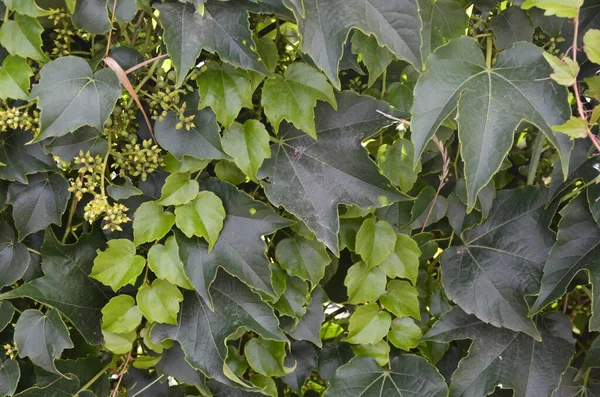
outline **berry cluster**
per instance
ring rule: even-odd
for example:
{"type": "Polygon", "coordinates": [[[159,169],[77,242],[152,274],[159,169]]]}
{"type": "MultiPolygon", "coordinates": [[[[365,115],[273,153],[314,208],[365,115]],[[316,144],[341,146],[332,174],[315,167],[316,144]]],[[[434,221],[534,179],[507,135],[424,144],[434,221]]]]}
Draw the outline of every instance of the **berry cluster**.
{"type": "Polygon", "coordinates": [[[24,129],[32,131],[35,134],[39,133],[39,111],[34,110],[31,115],[27,112],[22,111],[18,108],[11,108],[4,110],[0,109],[0,131],[5,132],[9,130],[20,129],[24,129]]]}
{"type": "Polygon", "coordinates": [[[162,157],[160,155],[161,148],[152,142],[152,140],[142,140],[141,146],[137,141],[137,136],[131,136],[130,142],[124,145],[124,151],[114,153],[113,156],[115,163],[111,166],[114,168],[119,168],[121,176],[127,176],[139,177],[145,181],[149,174],[155,171],[160,167],[164,165],[162,157]]]}

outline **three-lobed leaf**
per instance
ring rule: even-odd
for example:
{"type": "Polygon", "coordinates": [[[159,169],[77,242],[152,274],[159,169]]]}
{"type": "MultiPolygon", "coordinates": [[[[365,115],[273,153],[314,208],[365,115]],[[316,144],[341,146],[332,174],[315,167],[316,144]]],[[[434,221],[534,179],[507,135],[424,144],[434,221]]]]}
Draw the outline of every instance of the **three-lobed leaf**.
{"type": "Polygon", "coordinates": [[[124,239],[115,239],[108,241],[108,248],[103,251],[98,250],[90,276],[106,285],[110,286],[115,292],[122,287],[128,284],[133,284],[143,270],[146,261],[142,256],[136,255],[136,249],[134,244],[130,240],[124,239]]]}

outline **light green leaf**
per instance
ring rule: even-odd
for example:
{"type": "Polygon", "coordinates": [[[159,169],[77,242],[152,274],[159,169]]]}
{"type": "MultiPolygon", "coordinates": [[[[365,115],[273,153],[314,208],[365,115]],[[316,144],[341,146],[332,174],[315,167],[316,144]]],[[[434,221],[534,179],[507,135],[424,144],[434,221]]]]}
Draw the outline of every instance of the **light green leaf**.
{"type": "Polygon", "coordinates": [[[589,29],[585,34],[583,38],[584,48],[589,60],[597,64],[600,64],[600,29],[589,29]]]}
{"type": "Polygon", "coordinates": [[[177,287],[165,280],[157,279],[150,285],[143,285],[138,292],[136,298],[140,310],[146,319],[151,322],[170,324],[177,324],[177,316],[180,307],[179,303],[183,301],[183,296],[177,287]]]}
{"type": "Polygon", "coordinates": [[[13,20],[5,21],[0,28],[0,44],[12,55],[16,55],[25,58],[31,58],[43,62],[49,60],[42,50],[42,40],[41,35],[44,30],[35,17],[30,17],[25,15],[15,14],[13,20]]]}
{"type": "Polygon", "coordinates": [[[241,184],[247,181],[247,177],[233,162],[226,160],[221,160],[215,165],[214,170],[216,175],[218,179],[222,180],[236,186],[241,184]]]}
{"type": "Polygon", "coordinates": [[[189,238],[196,236],[205,238],[209,244],[209,253],[217,241],[220,233],[223,227],[223,223],[226,215],[221,199],[212,192],[208,191],[201,191],[193,201],[185,205],[176,207],[175,210],[175,222],[178,228],[189,238]]]}
{"type": "Polygon", "coordinates": [[[104,347],[109,350],[116,354],[126,354],[132,350],[133,343],[137,337],[137,333],[135,331],[125,334],[118,334],[105,331],[101,331],[105,341],[104,347]]]}
{"type": "Polygon", "coordinates": [[[199,191],[199,186],[197,181],[190,178],[190,172],[178,173],[169,175],[166,180],[161,190],[161,198],[155,203],[165,206],[180,205],[187,204],[196,197],[199,191]]]}
{"type": "Polygon", "coordinates": [[[383,366],[389,362],[390,348],[389,344],[385,340],[381,340],[375,344],[363,344],[355,346],[352,346],[352,351],[358,356],[365,356],[372,357],[376,361],[378,365],[383,366]]]}
{"type": "Polygon", "coordinates": [[[294,322],[292,328],[294,328],[300,318],[305,314],[307,309],[306,305],[310,300],[310,296],[308,286],[306,282],[296,277],[286,277],[286,287],[283,294],[281,296],[273,306],[278,311],[280,315],[291,317],[294,322]]]}
{"type": "Polygon", "coordinates": [[[320,72],[304,63],[293,63],[287,69],[284,76],[278,75],[267,78],[264,84],[261,101],[265,112],[276,133],[278,133],[280,124],[284,119],[290,122],[299,129],[316,139],[315,121],[314,110],[317,100],[326,101],[335,109],[337,109],[337,103],[331,86],[320,72]]]}
{"type": "Polygon", "coordinates": [[[527,10],[533,7],[537,7],[545,10],[544,16],[556,15],[557,17],[570,18],[575,18],[578,14],[580,9],[584,2],[583,0],[526,0],[521,6],[521,8],[527,10]]]}
{"type": "Polygon", "coordinates": [[[134,368],[143,369],[150,369],[154,367],[161,361],[162,357],[163,356],[140,356],[136,357],[132,364],[134,368]]]}
{"type": "Polygon", "coordinates": [[[25,15],[35,18],[50,15],[54,12],[43,9],[38,6],[35,0],[3,0],[3,1],[7,8],[18,13],[18,14],[25,15]]]}
{"type": "Polygon", "coordinates": [[[276,246],[275,255],[278,263],[292,276],[296,276],[304,280],[310,281],[313,289],[324,276],[326,266],[332,261],[327,252],[325,246],[317,240],[309,240],[300,236],[296,236],[293,238],[286,238],[280,241],[276,246]]]}
{"type": "Polygon", "coordinates": [[[130,240],[124,239],[116,239],[108,241],[108,248],[103,251],[97,250],[98,255],[94,261],[94,265],[92,269],[91,277],[111,287],[115,292],[122,287],[128,284],[133,284],[142,271],[146,261],[142,256],[136,255],[136,249],[134,245],[130,240]]]}
{"type": "Polygon", "coordinates": [[[360,255],[369,268],[373,268],[379,265],[393,253],[397,237],[391,225],[385,221],[378,221],[377,224],[373,218],[369,218],[364,221],[357,234],[355,247],[356,253],[360,255]]]}
{"type": "Polygon", "coordinates": [[[576,82],[577,76],[579,72],[579,65],[570,58],[566,57],[562,59],[559,58],[546,52],[543,53],[545,59],[552,68],[554,72],[549,76],[559,84],[566,86],[572,86],[576,82]]]}
{"type": "Polygon", "coordinates": [[[392,321],[389,313],[380,310],[378,304],[369,304],[358,307],[355,312],[351,315],[350,319],[348,336],[343,341],[354,344],[373,344],[377,342],[387,335],[392,321]]]}
{"type": "Polygon", "coordinates": [[[210,160],[197,159],[191,156],[185,155],[180,159],[168,152],[163,158],[164,164],[165,164],[163,168],[166,172],[173,173],[184,173],[189,172],[193,173],[202,171],[210,162],[210,160]]]}
{"type": "Polygon", "coordinates": [[[588,125],[587,121],[575,116],[571,116],[571,118],[561,125],[551,127],[553,130],[559,132],[566,134],[570,139],[585,138],[587,137],[588,125]]]}
{"type": "Polygon", "coordinates": [[[58,311],[50,309],[45,314],[37,310],[27,309],[20,315],[15,327],[14,338],[18,351],[19,357],[23,358],[29,357],[33,363],[51,373],[60,374],[53,361],[60,357],[64,349],[70,349],[74,346],[69,336],[69,332],[58,311]]]}
{"type": "Polygon", "coordinates": [[[410,280],[415,286],[417,282],[419,263],[419,258],[421,255],[421,251],[416,241],[413,240],[410,236],[403,234],[398,234],[394,248],[394,252],[387,257],[378,267],[391,279],[398,278],[404,278],[410,280]]]}
{"type": "Polygon", "coordinates": [[[159,240],[167,234],[175,223],[176,217],[173,213],[165,211],[163,207],[155,202],[145,202],[138,207],[133,216],[134,244],[138,246],[144,243],[159,240]]]}
{"type": "Polygon", "coordinates": [[[421,318],[420,313],[418,295],[418,291],[406,281],[402,280],[390,280],[387,285],[386,292],[381,296],[380,301],[384,307],[398,317],[402,317],[409,316],[417,319],[421,318]]]}
{"type": "Polygon", "coordinates": [[[359,55],[359,59],[366,67],[368,71],[368,81],[367,86],[371,87],[384,72],[392,61],[394,60],[394,56],[387,47],[380,46],[375,35],[367,35],[358,30],[357,29],[352,36],[351,40],[353,53],[359,55]]]}
{"type": "Polygon", "coordinates": [[[377,155],[377,162],[383,173],[394,184],[400,187],[401,191],[406,193],[411,189],[416,181],[421,170],[421,163],[419,160],[416,167],[413,170],[414,152],[414,146],[410,140],[399,138],[391,145],[384,144],[380,146],[377,155]]]}
{"type": "Polygon", "coordinates": [[[295,367],[295,362],[293,367],[285,367],[284,362],[286,351],[286,342],[275,341],[258,338],[254,338],[247,342],[244,348],[244,354],[251,368],[255,371],[263,375],[271,377],[274,376],[283,376],[294,371],[295,367]]]}
{"type": "Polygon", "coordinates": [[[348,290],[348,303],[353,304],[357,304],[366,302],[375,303],[385,291],[387,278],[385,274],[378,268],[374,268],[370,269],[366,263],[361,261],[350,267],[345,278],[344,283],[348,290]]]}
{"type": "Polygon", "coordinates": [[[135,304],[135,299],[128,295],[120,295],[111,299],[102,310],[102,329],[105,331],[118,334],[129,333],[135,330],[141,322],[142,318],[142,314],[135,304]]]}
{"type": "Polygon", "coordinates": [[[30,79],[33,75],[33,72],[27,63],[26,60],[17,56],[8,55],[4,60],[0,69],[0,98],[6,100],[7,98],[16,99],[28,100],[29,97],[30,79]]]}
{"type": "Polygon", "coordinates": [[[200,96],[200,107],[210,106],[216,115],[217,121],[226,128],[230,127],[243,107],[253,109],[252,98],[253,92],[251,82],[247,71],[242,69],[235,68],[225,63],[221,65],[211,62],[206,65],[207,69],[200,74],[196,81],[198,86],[198,92],[200,96]]]}
{"type": "Polygon", "coordinates": [[[392,344],[398,348],[408,351],[413,348],[417,347],[422,336],[421,330],[412,318],[408,317],[397,318],[392,321],[391,329],[388,334],[388,339],[392,344]]]}
{"type": "Polygon", "coordinates": [[[38,106],[41,110],[40,123],[40,134],[35,137],[33,141],[40,141],[46,138],[61,136],[73,131],[82,126],[87,125],[95,128],[100,131],[104,131],[104,124],[112,112],[116,102],[121,94],[121,86],[115,73],[109,68],[104,68],[94,73],[88,63],[84,59],[72,56],[59,58],[45,65],[40,72],[40,82],[32,88],[31,98],[38,97],[38,106]]]}
{"type": "Polygon", "coordinates": [[[257,173],[264,160],[271,157],[270,140],[268,132],[260,121],[251,119],[246,121],[243,125],[238,123],[234,123],[224,132],[222,140],[224,151],[233,158],[237,166],[253,181],[258,182],[257,173]]]}
{"type": "Polygon", "coordinates": [[[169,236],[164,245],[160,244],[153,245],[148,252],[148,264],[151,270],[155,273],[158,278],[167,280],[169,282],[185,289],[194,289],[184,271],[184,266],[179,257],[179,248],[176,240],[174,236],[169,236]]]}

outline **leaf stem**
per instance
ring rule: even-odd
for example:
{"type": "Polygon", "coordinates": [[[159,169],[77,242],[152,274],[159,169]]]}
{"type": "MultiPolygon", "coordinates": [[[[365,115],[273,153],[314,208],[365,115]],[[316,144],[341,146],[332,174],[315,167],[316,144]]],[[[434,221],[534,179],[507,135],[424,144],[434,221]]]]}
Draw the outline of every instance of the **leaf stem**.
{"type": "Polygon", "coordinates": [[[492,60],[493,44],[493,40],[492,36],[485,36],[487,37],[486,42],[486,65],[488,69],[491,69],[492,60]]]}
{"type": "Polygon", "coordinates": [[[78,201],[77,197],[74,194],[72,200],[71,205],[69,211],[67,223],[61,242],[63,244],[65,244],[71,229],[72,222],[73,218],[77,205],[78,201]]]}
{"type": "Polygon", "coordinates": [[[132,354],[131,351],[130,351],[122,368],[119,375],[117,383],[111,394],[111,397],[116,397],[121,383],[124,376],[127,372],[129,363],[132,358],[132,354]]]}
{"type": "Polygon", "coordinates": [[[527,179],[527,185],[533,185],[535,178],[540,159],[540,158],[545,140],[545,136],[543,132],[538,130],[533,145],[533,149],[531,157],[531,160],[528,172],[527,179]]]}
{"type": "Polygon", "coordinates": [[[142,394],[142,393],[148,389],[164,377],[164,374],[161,374],[159,377],[149,384],[137,392],[132,396],[130,397],[135,397],[142,394]]]}
{"type": "Polygon", "coordinates": [[[27,250],[32,253],[37,254],[35,255],[41,256],[41,253],[38,251],[29,247],[27,247],[27,250]]]}
{"type": "Polygon", "coordinates": [[[118,0],[114,0],[111,17],[110,25],[111,25],[108,36],[106,49],[105,56],[106,57],[108,57],[111,45],[112,34],[115,16],[117,3],[118,0]]]}
{"type": "Polygon", "coordinates": [[[97,373],[84,385],[75,393],[75,396],[77,396],[82,392],[86,390],[92,385],[111,367],[113,363],[112,362],[112,361],[109,363],[97,373]]]}
{"type": "Polygon", "coordinates": [[[101,176],[102,174],[100,189],[101,187],[101,193],[103,197],[106,197],[105,188],[105,180],[104,175],[105,175],[109,157],[111,147],[112,143],[112,136],[110,132],[109,131],[107,141],[108,145],[108,149],[103,161],[102,165],[101,176]]]}

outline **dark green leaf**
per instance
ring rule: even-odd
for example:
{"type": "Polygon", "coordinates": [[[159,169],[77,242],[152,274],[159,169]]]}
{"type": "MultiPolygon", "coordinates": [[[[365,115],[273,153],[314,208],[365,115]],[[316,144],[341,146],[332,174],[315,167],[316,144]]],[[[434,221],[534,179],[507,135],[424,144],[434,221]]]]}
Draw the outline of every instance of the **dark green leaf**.
{"type": "Polygon", "coordinates": [[[520,41],[532,42],[533,38],[534,28],[527,13],[518,7],[514,6],[506,9],[492,18],[490,22],[490,27],[494,33],[496,39],[495,43],[498,48],[507,48],[520,41]]]}
{"type": "Polygon", "coordinates": [[[0,364],[0,395],[11,396],[15,393],[21,375],[19,366],[17,361],[13,359],[8,358],[0,364]]]}
{"type": "Polygon", "coordinates": [[[295,363],[295,370],[289,374],[282,377],[282,380],[290,386],[296,392],[301,393],[301,389],[305,382],[311,375],[311,371],[317,369],[317,352],[312,344],[307,342],[295,341],[291,343],[291,351],[286,357],[286,363],[295,363]]]}
{"type": "Polygon", "coordinates": [[[337,96],[338,110],[332,109],[330,105],[321,102],[316,109],[316,116],[319,122],[316,128],[318,138],[316,142],[309,136],[289,125],[282,129],[283,143],[272,145],[272,158],[265,161],[259,173],[266,194],[270,202],[277,206],[281,205],[299,218],[315,233],[317,238],[337,255],[339,251],[338,237],[339,225],[337,206],[342,203],[357,205],[361,207],[381,207],[406,198],[394,189],[386,179],[381,175],[360,144],[363,140],[372,135],[388,123],[387,119],[377,113],[376,110],[388,110],[385,104],[368,97],[361,97],[351,93],[344,93],[337,96]]]}
{"type": "Polygon", "coordinates": [[[72,16],[74,26],[78,28],[94,34],[102,34],[106,33],[111,29],[111,25],[107,5],[107,0],[77,0],[75,10],[72,16]]]}
{"type": "Polygon", "coordinates": [[[275,255],[278,262],[291,276],[296,276],[306,281],[310,281],[313,286],[317,285],[324,276],[326,267],[331,261],[323,244],[316,240],[309,240],[300,236],[283,239],[276,245],[275,255]]]}
{"type": "MultiPolygon", "coordinates": [[[[94,127],[83,126],[69,134],[59,137],[54,138],[46,147],[52,154],[61,158],[62,160],[71,162],[81,152],[85,153],[89,152],[93,156],[100,155],[102,158],[106,153],[108,149],[108,143],[94,127]]],[[[27,147],[34,145],[28,145],[27,147]]]]}
{"type": "Polygon", "coordinates": [[[4,330],[7,325],[11,323],[15,310],[14,306],[9,302],[7,301],[0,301],[0,331],[4,330]]]}
{"type": "Polygon", "coordinates": [[[26,145],[31,139],[31,134],[24,130],[11,130],[0,134],[0,162],[6,165],[0,167],[0,179],[16,181],[24,184],[27,183],[27,175],[45,171],[50,171],[55,169],[52,159],[42,148],[38,143],[26,145]]]}
{"type": "Polygon", "coordinates": [[[320,329],[325,320],[325,315],[323,305],[326,296],[321,287],[316,287],[313,291],[311,297],[311,301],[307,308],[307,311],[296,325],[294,320],[289,318],[281,318],[281,328],[285,330],[288,335],[297,340],[309,341],[319,347],[323,347],[320,336],[320,329]]]}
{"type": "Polygon", "coordinates": [[[441,46],[448,43],[450,40],[464,35],[468,26],[469,18],[460,0],[418,0],[420,17],[423,21],[422,34],[423,45],[421,50],[424,61],[436,49],[441,46]]]}
{"type": "Polygon", "coordinates": [[[7,224],[0,224],[0,287],[11,285],[21,278],[25,273],[30,262],[30,256],[26,246],[16,240],[13,229],[7,224]]]}
{"type": "MultiPolygon", "coordinates": [[[[72,374],[66,374],[66,377],[60,377],[55,381],[44,387],[34,386],[14,395],[16,397],[71,397],[78,391],[80,382],[76,376],[72,374]]],[[[85,391],[79,394],[79,397],[95,397],[90,391],[85,391]]]]}

